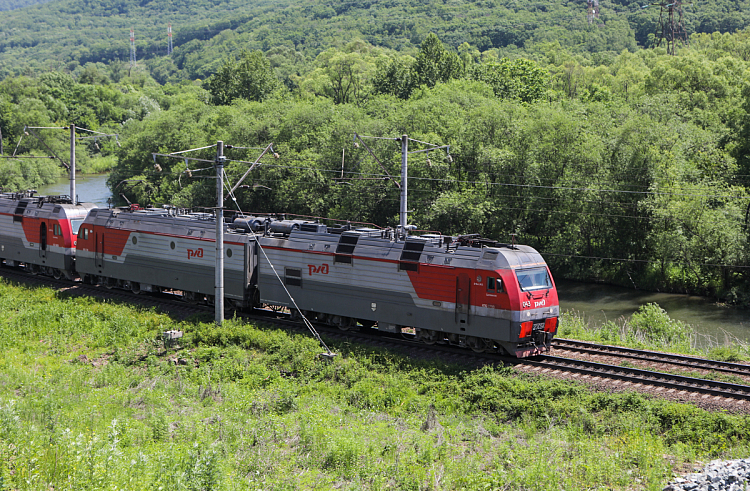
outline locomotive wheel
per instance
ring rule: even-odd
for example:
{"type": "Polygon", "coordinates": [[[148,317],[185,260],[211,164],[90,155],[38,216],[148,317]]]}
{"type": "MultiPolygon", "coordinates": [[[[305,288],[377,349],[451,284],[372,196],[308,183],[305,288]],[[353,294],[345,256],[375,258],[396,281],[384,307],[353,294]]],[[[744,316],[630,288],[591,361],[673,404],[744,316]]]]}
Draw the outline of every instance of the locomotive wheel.
{"type": "Polygon", "coordinates": [[[63,274],[61,270],[56,268],[54,268],[52,274],[53,278],[58,280],[62,278],[63,274]]]}
{"type": "Polygon", "coordinates": [[[358,322],[365,328],[372,328],[377,323],[374,321],[362,319],[359,319],[358,322]]]}
{"type": "Polygon", "coordinates": [[[417,333],[417,339],[422,342],[429,345],[433,345],[441,338],[437,331],[425,329],[419,329],[417,333]]]}
{"type": "Polygon", "coordinates": [[[104,282],[105,286],[107,289],[111,289],[116,287],[118,282],[117,280],[118,279],[106,277],[104,282]]]}
{"type": "Polygon", "coordinates": [[[465,340],[467,346],[475,352],[480,353],[484,352],[486,348],[486,343],[484,339],[473,336],[467,336],[465,340]]]}
{"type": "Polygon", "coordinates": [[[140,289],[140,284],[137,282],[131,282],[130,286],[130,290],[135,294],[140,294],[141,290],[140,289]]]}
{"type": "Polygon", "coordinates": [[[355,324],[354,319],[348,317],[336,316],[331,316],[330,319],[331,323],[343,331],[347,331],[356,325],[355,324]]]}

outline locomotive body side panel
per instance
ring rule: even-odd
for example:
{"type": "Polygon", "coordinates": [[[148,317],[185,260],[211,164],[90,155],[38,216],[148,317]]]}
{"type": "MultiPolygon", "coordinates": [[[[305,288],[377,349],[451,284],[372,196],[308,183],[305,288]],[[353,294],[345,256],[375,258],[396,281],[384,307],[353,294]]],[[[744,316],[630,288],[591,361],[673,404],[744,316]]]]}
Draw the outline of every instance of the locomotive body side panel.
{"type": "MultiPolygon", "coordinates": [[[[289,238],[262,238],[261,243],[300,309],[345,316],[379,323],[439,330],[443,332],[492,339],[510,344],[519,342],[522,320],[534,320],[558,313],[556,306],[556,293],[548,302],[555,307],[521,311],[518,284],[514,274],[514,268],[536,266],[541,258],[533,249],[509,252],[489,261],[482,259],[482,251],[475,248],[460,248],[449,252],[440,248],[426,246],[419,257],[419,264],[404,272],[399,260],[405,243],[361,237],[347,262],[337,262],[335,252],[339,237],[328,234],[293,232],[289,238]],[[501,293],[493,292],[491,305],[487,301],[487,275],[507,286],[501,293]],[[462,280],[467,291],[460,294],[462,280]]],[[[292,307],[289,298],[265,259],[261,256],[259,285],[261,302],[292,307]]]]}
{"type": "MultiPolygon", "coordinates": [[[[97,216],[85,224],[89,238],[79,252],[79,273],[114,278],[121,280],[210,295],[214,294],[215,264],[215,233],[212,222],[194,220],[166,215],[153,215],[133,213],[124,213],[114,216],[99,212],[97,216]]],[[[248,264],[254,264],[244,256],[251,250],[246,246],[251,240],[248,236],[226,233],[224,242],[225,296],[243,301],[248,284],[248,264]]]]}

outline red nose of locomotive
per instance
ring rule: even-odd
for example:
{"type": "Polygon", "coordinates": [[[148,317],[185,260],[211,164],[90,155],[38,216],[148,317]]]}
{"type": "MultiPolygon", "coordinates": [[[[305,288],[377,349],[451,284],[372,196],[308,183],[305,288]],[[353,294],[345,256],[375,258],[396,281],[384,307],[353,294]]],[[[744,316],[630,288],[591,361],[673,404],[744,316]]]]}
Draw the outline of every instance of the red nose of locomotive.
{"type": "Polygon", "coordinates": [[[514,269],[515,288],[511,300],[511,305],[514,315],[511,329],[513,337],[517,336],[516,356],[529,356],[549,350],[551,341],[557,330],[559,318],[559,304],[556,290],[552,277],[545,263],[533,265],[521,265],[514,269]]]}

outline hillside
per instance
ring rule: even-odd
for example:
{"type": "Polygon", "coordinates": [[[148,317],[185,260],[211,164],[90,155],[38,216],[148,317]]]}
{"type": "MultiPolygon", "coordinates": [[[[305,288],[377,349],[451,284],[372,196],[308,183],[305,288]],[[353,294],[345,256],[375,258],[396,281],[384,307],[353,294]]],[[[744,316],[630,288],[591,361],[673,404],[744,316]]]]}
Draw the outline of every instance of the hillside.
{"type": "Polygon", "coordinates": [[[51,0],[0,0],[0,11],[7,11],[12,10],[19,9],[40,3],[45,3],[51,0]]]}
{"type": "MultiPolygon", "coordinates": [[[[283,0],[257,0],[249,3],[236,0],[191,0],[183,2],[156,0],[148,2],[122,1],[58,0],[5,13],[0,21],[0,77],[42,69],[65,69],[73,71],[79,65],[129,60],[129,29],[134,27],[136,34],[137,58],[161,74],[161,81],[204,78],[214,72],[222,58],[240,48],[284,51],[291,56],[303,56],[308,62],[324,50],[359,38],[375,46],[406,52],[414,52],[431,31],[454,50],[465,43],[480,51],[499,50],[500,54],[533,55],[541,44],[558,42],[565,48],[587,56],[618,53],[650,44],[649,36],[657,31],[659,7],[644,8],[639,1],[602,2],[600,19],[588,24],[586,2],[565,0],[518,2],[511,0],[426,0],[418,2],[395,0],[384,2],[361,0],[331,3],[309,0],[294,2],[283,0]],[[175,50],[171,60],[166,58],[168,22],[173,25],[175,50]]],[[[750,0],[686,4],[685,28],[688,33],[732,32],[747,26],[750,21],[750,0]]]]}

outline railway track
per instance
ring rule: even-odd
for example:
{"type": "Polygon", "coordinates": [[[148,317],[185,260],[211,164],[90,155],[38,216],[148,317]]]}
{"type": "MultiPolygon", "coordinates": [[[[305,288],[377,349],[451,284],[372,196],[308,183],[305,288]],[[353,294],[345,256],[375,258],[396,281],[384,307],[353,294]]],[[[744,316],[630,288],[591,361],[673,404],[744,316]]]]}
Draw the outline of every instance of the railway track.
{"type": "Polygon", "coordinates": [[[590,355],[594,358],[600,356],[612,357],[643,362],[660,363],[673,365],[694,370],[698,369],[721,373],[750,377],[750,365],[711,360],[695,357],[614,346],[600,345],[581,341],[558,338],[552,341],[552,347],[557,351],[581,353],[590,355]]]}
{"type": "Polygon", "coordinates": [[[616,382],[620,387],[637,389],[641,386],[651,386],[657,388],[656,392],[686,396],[699,394],[707,398],[711,397],[715,400],[728,399],[737,401],[741,404],[750,403],[750,386],[697,378],[630,367],[626,367],[553,356],[549,355],[543,355],[531,360],[525,360],[521,363],[532,366],[538,373],[545,373],[554,370],[562,370],[576,374],[578,379],[608,379],[616,382]]]}
{"type": "MultiPolygon", "coordinates": [[[[642,390],[646,387],[652,387],[655,393],[694,401],[705,400],[721,405],[721,401],[732,401],[737,405],[750,409],[750,386],[690,377],[668,373],[547,355],[526,359],[511,358],[494,353],[477,353],[464,348],[438,344],[429,346],[415,341],[408,336],[372,331],[343,330],[324,325],[316,325],[316,329],[328,342],[357,343],[401,352],[415,358],[438,359],[445,362],[477,367],[485,365],[513,365],[537,374],[567,373],[579,381],[606,381],[623,389],[642,390]]],[[[45,285],[77,294],[116,299],[125,302],[159,308],[173,315],[186,316],[197,313],[210,314],[214,307],[189,304],[170,294],[138,295],[122,290],[109,289],[43,276],[31,276],[23,272],[3,267],[0,271],[0,276],[19,282],[45,285]]],[[[599,345],[563,339],[552,342],[555,348],[595,354],[662,363],[669,363],[725,373],[750,375],[750,366],[648,351],[599,345]]],[[[243,318],[273,324],[299,332],[309,332],[304,326],[269,310],[257,310],[253,313],[237,314],[243,318]]]]}

